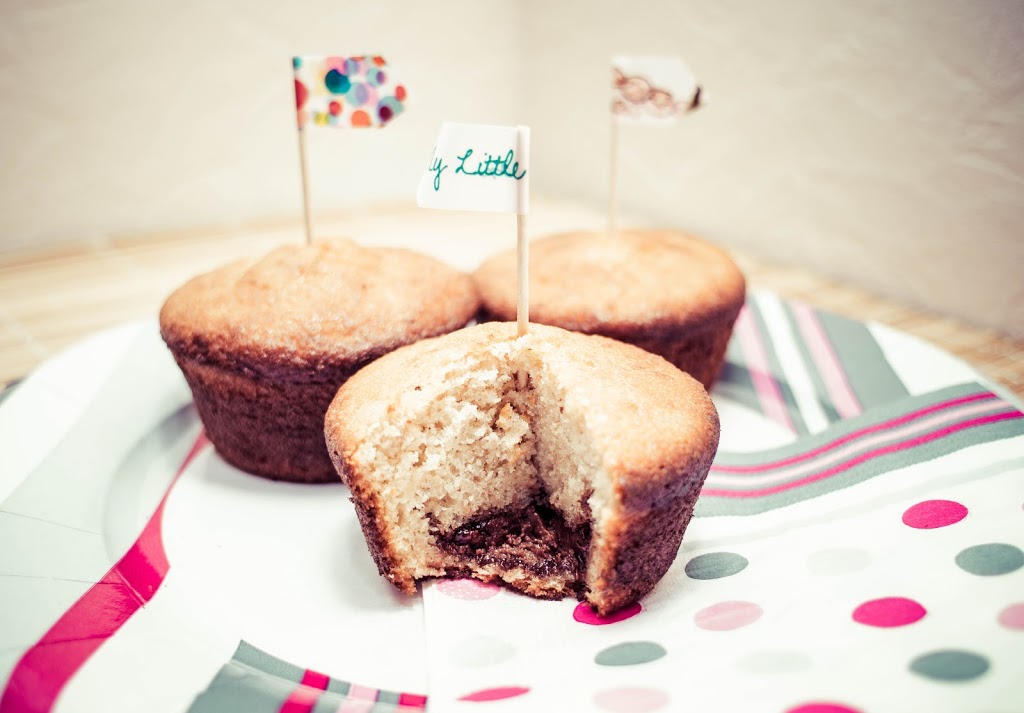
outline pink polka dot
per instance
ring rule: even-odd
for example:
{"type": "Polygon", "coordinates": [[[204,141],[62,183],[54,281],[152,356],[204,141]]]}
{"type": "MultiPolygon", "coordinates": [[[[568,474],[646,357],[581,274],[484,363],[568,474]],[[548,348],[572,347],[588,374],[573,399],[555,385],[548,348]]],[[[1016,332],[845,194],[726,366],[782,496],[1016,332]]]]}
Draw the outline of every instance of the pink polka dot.
{"type": "Polygon", "coordinates": [[[910,527],[917,529],[933,529],[948,526],[961,521],[967,516],[968,510],[965,506],[957,502],[948,500],[928,500],[916,504],[907,509],[902,516],[903,523],[910,527]]]}
{"type": "Polygon", "coordinates": [[[861,713],[859,710],[848,706],[835,703],[825,702],[811,702],[787,709],[785,713],[861,713]]]}
{"type": "Polygon", "coordinates": [[[633,687],[621,687],[601,691],[594,695],[594,703],[601,709],[615,713],[647,713],[664,707],[669,701],[669,695],[661,690],[649,688],[633,687]]]}
{"type": "Polygon", "coordinates": [[[999,614],[998,619],[999,624],[1009,629],[1024,630],[1024,603],[1017,603],[1007,607],[999,614]]]}
{"type": "Polygon", "coordinates": [[[923,606],[914,600],[900,597],[887,597],[864,602],[853,611],[852,618],[859,623],[875,627],[888,628],[909,625],[923,618],[927,612],[923,606]]]}
{"type": "Polygon", "coordinates": [[[590,605],[585,602],[582,602],[575,607],[573,614],[574,621],[590,625],[604,625],[616,623],[632,617],[641,612],[642,608],[638,602],[618,610],[607,616],[602,616],[595,612],[590,605]]]}
{"type": "Polygon", "coordinates": [[[437,588],[442,594],[457,599],[469,601],[475,601],[488,599],[497,595],[501,589],[497,585],[489,584],[472,579],[457,579],[453,580],[443,580],[437,584],[437,588]]]}
{"type": "Polygon", "coordinates": [[[500,700],[511,698],[523,695],[530,691],[529,687],[508,686],[483,689],[463,695],[457,700],[472,702],[484,702],[500,700]]]}
{"type": "Polygon", "coordinates": [[[763,612],[761,607],[751,602],[741,601],[725,601],[705,608],[696,613],[694,619],[695,623],[699,628],[712,631],[724,631],[736,629],[753,623],[762,616],[763,612]]]}

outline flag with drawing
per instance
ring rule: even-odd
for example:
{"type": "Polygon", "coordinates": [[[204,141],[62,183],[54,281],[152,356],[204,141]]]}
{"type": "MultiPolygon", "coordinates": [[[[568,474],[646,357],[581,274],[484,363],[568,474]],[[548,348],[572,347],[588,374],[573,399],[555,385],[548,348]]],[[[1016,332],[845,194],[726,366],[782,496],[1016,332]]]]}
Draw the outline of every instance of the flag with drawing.
{"type": "Polygon", "coordinates": [[[407,94],[405,86],[399,82],[384,57],[364,55],[348,56],[322,56],[304,55],[292,57],[304,217],[306,243],[312,244],[313,232],[307,162],[306,129],[310,126],[346,128],[359,128],[384,127],[404,111],[407,94]]]}
{"type": "Polygon", "coordinates": [[[503,212],[527,214],[529,206],[529,128],[521,126],[501,126],[445,122],[442,127],[427,168],[420,181],[417,192],[417,204],[422,207],[457,210],[503,212]]]}
{"type": "Polygon", "coordinates": [[[619,56],[612,59],[611,110],[614,118],[621,123],[648,125],[667,125],[673,123],[679,116],[698,107],[701,100],[701,89],[689,67],[679,57],[659,57],[619,56]]]}
{"type": "Polygon", "coordinates": [[[616,56],[612,59],[610,150],[608,207],[608,236],[616,236],[618,228],[618,197],[619,125],[670,126],[682,115],[698,108],[702,104],[701,89],[689,67],[679,57],[616,56]]]}

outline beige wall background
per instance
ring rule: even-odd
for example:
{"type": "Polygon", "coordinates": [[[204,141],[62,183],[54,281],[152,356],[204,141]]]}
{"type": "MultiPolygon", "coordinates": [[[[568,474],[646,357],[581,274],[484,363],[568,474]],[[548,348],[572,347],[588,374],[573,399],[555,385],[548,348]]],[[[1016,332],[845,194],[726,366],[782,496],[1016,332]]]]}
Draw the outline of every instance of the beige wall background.
{"type": "Polygon", "coordinates": [[[299,217],[302,211],[291,61],[293,54],[384,54],[410,90],[409,110],[385,131],[312,130],[307,138],[313,210],[326,211],[377,202],[410,201],[442,121],[456,117],[488,124],[523,120],[519,91],[522,12],[515,0],[445,0],[441,5],[419,2],[372,2],[237,0],[91,0],[83,2],[0,0],[0,250],[17,250],[67,242],[193,227],[233,226],[264,218],[299,217]]]}
{"type": "Polygon", "coordinates": [[[299,216],[300,198],[289,57],[296,52],[380,53],[386,55],[411,89],[410,110],[384,132],[319,131],[309,134],[314,210],[410,201],[441,120],[532,124],[534,192],[604,208],[607,189],[607,59],[614,53],[672,53],[687,59],[706,88],[709,105],[670,129],[622,129],[620,189],[623,211],[645,222],[682,228],[778,262],[802,265],[923,307],[1024,336],[1024,4],[1018,0],[900,2],[787,0],[773,3],[592,0],[520,0],[342,3],[314,0],[296,3],[102,0],[88,3],[4,1],[0,8],[0,252],[192,227],[235,226],[263,219],[299,216]]]}

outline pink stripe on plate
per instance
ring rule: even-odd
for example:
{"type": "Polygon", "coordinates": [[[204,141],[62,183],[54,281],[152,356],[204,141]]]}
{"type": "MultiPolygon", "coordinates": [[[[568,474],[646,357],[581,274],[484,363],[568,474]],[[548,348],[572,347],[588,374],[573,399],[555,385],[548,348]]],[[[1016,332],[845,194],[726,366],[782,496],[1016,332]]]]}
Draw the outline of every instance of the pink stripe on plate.
{"type": "Polygon", "coordinates": [[[1006,407],[1006,403],[999,401],[987,401],[972,405],[964,405],[896,429],[885,429],[875,435],[852,442],[823,454],[819,458],[761,474],[732,475],[715,473],[709,476],[709,480],[712,484],[755,485],[781,482],[825,467],[861,450],[890,442],[911,438],[915,435],[957,420],[1006,407]]]}
{"type": "Polygon", "coordinates": [[[163,509],[170,490],[186,468],[208,442],[202,432],[180,466],[162,499],[133,546],[112,568],[61,616],[36,644],[29,648],[14,667],[0,701],[0,713],[42,713],[50,710],[66,683],[102,643],[115,634],[126,621],[153,596],[168,572],[169,566],[163,546],[161,528],[163,509]]]}
{"type": "Polygon", "coordinates": [[[894,427],[931,413],[963,404],[977,401],[998,399],[994,393],[985,392],[960,397],[918,409],[893,419],[856,430],[821,446],[799,454],[775,461],[749,465],[712,465],[711,473],[754,473],[779,468],[810,459],[841,445],[868,434],[894,427]]]}
{"type": "Polygon", "coordinates": [[[301,685],[302,685],[321,690],[326,690],[329,684],[330,678],[324,674],[310,670],[306,670],[301,681],[301,685]]]}
{"type": "Polygon", "coordinates": [[[766,348],[752,317],[748,305],[743,306],[737,319],[734,331],[745,356],[749,374],[763,412],[769,418],[795,431],[793,424],[777,381],[772,375],[766,348]]]}
{"type": "Polygon", "coordinates": [[[310,713],[313,709],[322,693],[321,690],[300,685],[290,693],[288,698],[284,701],[279,709],[279,713],[310,713]]]}
{"type": "Polygon", "coordinates": [[[378,696],[379,690],[374,688],[353,684],[352,683],[346,697],[353,699],[376,701],[378,696]]]}
{"type": "Polygon", "coordinates": [[[758,490],[738,491],[705,488],[701,490],[702,495],[715,497],[750,498],[770,495],[800,487],[835,475],[873,458],[909,449],[941,438],[960,431],[987,424],[1024,417],[1021,412],[1013,411],[993,414],[968,421],[951,425],[933,432],[919,436],[906,442],[892,444],[859,455],[841,464],[796,481],[758,490]]]}
{"type": "Polygon", "coordinates": [[[863,410],[847,379],[840,362],[813,308],[804,303],[792,302],[791,306],[804,341],[813,358],[827,390],[831,400],[841,418],[848,418],[860,414],[863,410]]]}
{"type": "Polygon", "coordinates": [[[401,693],[399,697],[399,705],[410,710],[425,710],[427,703],[427,696],[418,694],[405,693],[401,693]]]}
{"type": "Polygon", "coordinates": [[[329,684],[329,677],[323,674],[306,669],[300,683],[283,703],[279,709],[279,713],[310,713],[320,697],[329,684]]]}

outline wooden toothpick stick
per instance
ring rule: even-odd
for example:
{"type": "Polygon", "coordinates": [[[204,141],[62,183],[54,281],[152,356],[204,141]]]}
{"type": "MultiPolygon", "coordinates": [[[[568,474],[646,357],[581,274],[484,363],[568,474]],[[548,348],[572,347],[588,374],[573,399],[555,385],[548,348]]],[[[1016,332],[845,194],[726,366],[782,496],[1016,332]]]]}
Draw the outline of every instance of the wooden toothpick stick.
{"type": "Polygon", "coordinates": [[[310,200],[308,184],[307,162],[306,133],[304,128],[300,126],[298,130],[299,140],[300,164],[302,189],[304,216],[305,237],[307,245],[311,245],[313,240],[312,220],[310,206],[310,200]]]}
{"type": "MultiPolygon", "coordinates": [[[[517,315],[517,336],[522,337],[528,333],[529,321],[529,310],[528,269],[529,256],[528,243],[525,233],[525,222],[526,216],[522,213],[517,213],[517,270],[518,274],[517,315]]],[[[526,389],[528,382],[528,374],[523,368],[517,372],[517,383],[520,390],[526,389]]]]}
{"type": "Polygon", "coordinates": [[[617,186],[618,160],[618,145],[619,123],[614,113],[611,115],[610,138],[609,190],[608,197],[608,231],[609,237],[614,237],[618,229],[618,209],[617,186]]]}
{"type": "MultiPolygon", "coordinates": [[[[523,210],[522,202],[520,202],[520,209],[517,213],[517,275],[518,283],[517,306],[517,327],[518,337],[527,334],[529,322],[529,282],[528,273],[529,253],[525,227],[526,223],[526,216],[523,210]]],[[[524,157],[524,127],[519,126],[517,132],[515,154],[520,157],[524,157]]]]}
{"type": "Polygon", "coordinates": [[[518,278],[517,315],[518,335],[523,336],[528,332],[529,318],[529,296],[528,273],[529,251],[525,231],[526,216],[521,213],[517,213],[517,258],[518,278]]]}

